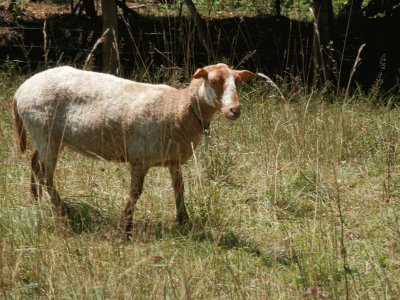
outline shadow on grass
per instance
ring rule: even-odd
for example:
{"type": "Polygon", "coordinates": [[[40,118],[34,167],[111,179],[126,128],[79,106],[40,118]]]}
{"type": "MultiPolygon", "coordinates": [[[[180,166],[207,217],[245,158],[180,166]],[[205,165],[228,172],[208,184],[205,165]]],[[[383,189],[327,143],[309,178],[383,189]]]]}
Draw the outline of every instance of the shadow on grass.
{"type": "Polygon", "coordinates": [[[104,228],[106,224],[110,224],[111,220],[109,216],[105,215],[100,209],[88,203],[83,202],[79,201],[73,201],[70,199],[65,199],[64,204],[67,212],[69,223],[70,228],[73,233],[78,234],[85,232],[95,233],[98,232],[104,228]]]}
{"type": "MultiPolygon", "coordinates": [[[[241,237],[231,229],[223,228],[218,229],[212,228],[206,220],[195,219],[184,225],[179,225],[173,220],[167,221],[163,220],[155,221],[152,219],[147,218],[134,221],[133,237],[132,242],[148,243],[155,240],[180,238],[183,237],[190,241],[197,242],[204,242],[214,244],[223,249],[230,250],[235,249],[244,251],[253,256],[261,258],[265,265],[270,265],[276,263],[285,265],[289,265],[296,261],[296,259],[288,245],[272,243],[276,246],[273,246],[268,249],[263,249],[249,238],[245,238],[241,237]]],[[[118,229],[115,220],[98,208],[84,202],[66,200],[65,203],[68,215],[71,231],[76,234],[80,234],[84,232],[95,233],[99,233],[107,239],[115,241],[121,241],[122,234],[118,229]]]]}
{"type": "Polygon", "coordinates": [[[206,242],[215,244],[224,249],[239,249],[255,256],[261,256],[262,254],[258,246],[254,243],[246,239],[242,239],[238,234],[231,230],[222,228],[218,230],[218,234],[212,234],[217,230],[213,230],[206,225],[206,223],[195,219],[184,225],[180,225],[173,221],[169,222],[145,220],[136,221],[134,225],[134,241],[147,242],[151,239],[161,239],[183,237],[195,242],[206,242]]]}
{"type": "Polygon", "coordinates": [[[247,239],[242,239],[236,234],[232,231],[228,230],[221,235],[218,241],[218,245],[223,248],[226,249],[241,249],[252,255],[258,256],[262,255],[261,251],[258,246],[253,242],[246,240],[247,239]]]}

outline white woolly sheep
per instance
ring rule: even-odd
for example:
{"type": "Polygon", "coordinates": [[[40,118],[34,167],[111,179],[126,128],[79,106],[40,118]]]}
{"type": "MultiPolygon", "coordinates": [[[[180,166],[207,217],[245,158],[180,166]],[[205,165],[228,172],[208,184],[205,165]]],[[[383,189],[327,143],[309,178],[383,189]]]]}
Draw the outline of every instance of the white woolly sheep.
{"type": "Polygon", "coordinates": [[[105,74],[79,70],[66,66],[52,69],[36,74],[24,82],[16,92],[12,104],[16,130],[16,140],[22,153],[26,147],[26,130],[30,135],[34,148],[31,160],[31,192],[38,201],[42,194],[41,186],[45,186],[59,216],[66,218],[66,209],[53,184],[53,177],[59,153],[65,146],[83,154],[111,161],[129,162],[131,167],[131,178],[130,197],[119,224],[129,236],[132,230],[132,220],[135,205],[142,191],[145,175],[152,166],[169,166],[176,202],[177,220],[181,225],[189,220],[184,201],[184,188],[181,170],[181,165],[191,157],[194,148],[199,144],[202,134],[216,111],[221,111],[227,119],[234,120],[240,116],[240,107],[236,87],[239,82],[255,79],[256,75],[248,70],[234,71],[224,64],[217,64],[198,69],[194,74],[190,85],[182,90],[165,85],[156,85],[140,83],[105,74]]]}

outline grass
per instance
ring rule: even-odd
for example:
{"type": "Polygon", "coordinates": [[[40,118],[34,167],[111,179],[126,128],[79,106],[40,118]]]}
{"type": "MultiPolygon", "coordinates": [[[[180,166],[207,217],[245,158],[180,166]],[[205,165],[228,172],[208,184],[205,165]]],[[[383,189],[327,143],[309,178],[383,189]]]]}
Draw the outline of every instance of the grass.
{"type": "Polygon", "coordinates": [[[72,228],[69,236],[57,232],[49,198],[35,204],[29,193],[29,153],[19,156],[14,145],[10,100],[22,77],[15,72],[2,70],[0,78],[0,297],[7,299],[22,298],[145,299],[297,299],[301,298],[358,299],[398,299],[400,295],[400,204],[399,149],[400,125],[398,109],[373,104],[376,99],[360,93],[344,102],[322,92],[309,92],[280,85],[285,102],[276,91],[261,80],[240,90],[243,115],[237,122],[229,122],[219,114],[212,123],[210,146],[207,152],[199,148],[184,169],[187,207],[192,220],[190,226],[180,227],[174,223],[175,208],[168,170],[153,168],[146,178],[145,188],[134,217],[136,229],[133,242],[121,243],[114,236],[119,217],[128,196],[128,165],[91,160],[67,150],[62,154],[56,174],[57,187],[73,215],[72,228]]]}

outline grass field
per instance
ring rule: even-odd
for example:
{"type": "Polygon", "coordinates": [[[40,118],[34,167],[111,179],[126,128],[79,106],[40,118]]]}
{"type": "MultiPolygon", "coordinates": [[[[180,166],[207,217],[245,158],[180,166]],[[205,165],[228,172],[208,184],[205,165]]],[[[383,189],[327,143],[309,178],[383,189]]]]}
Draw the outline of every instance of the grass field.
{"type": "Polygon", "coordinates": [[[73,213],[70,232],[67,236],[57,231],[49,198],[35,204],[29,193],[29,151],[21,157],[14,146],[10,99],[22,78],[13,72],[2,71],[0,77],[0,294],[2,299],[31,299],[40,298],[69,299],[322,299],[400,299],[400,202],[399,151],[400,121],[398,109],[375,105],[376,96],[359,94],[345,101],[324,93],[280,86],[286,100],[281,100],[276,90],[261,80],[240,90],[243,115],[237,122],[230,122],[218,115],[213,124],[209,150],[198,149],[184,169],[186,190],[185,194],[191,221],[189,226],[179,227],[174,222],[175,208],[168,170],[154,168],[146,177],[145,188],[134,217],[136,229],[132,242],[120,242],[114,232],[121,212],[128,197],[129,165],[95,161],[66,150],[61,157],[56,174],[56,180],[59,191],[73,213]]]}

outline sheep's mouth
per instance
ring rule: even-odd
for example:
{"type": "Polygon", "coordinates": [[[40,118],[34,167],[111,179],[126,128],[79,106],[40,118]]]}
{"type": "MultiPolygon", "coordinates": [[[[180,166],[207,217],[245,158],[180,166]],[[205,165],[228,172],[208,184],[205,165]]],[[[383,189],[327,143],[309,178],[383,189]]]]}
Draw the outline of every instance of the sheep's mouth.
{"type": "Polygon", "coordinates": [[[221,111],[227,119],[231,120],[235,120],[239,118],[241,113],[240,112],[240,108],[224,108],[226,109],[222,109],[221,111]]]}
{"type": "Polygon", "coordinates": [[[233,121],[239,119],[240,115],[240,113],[236,114],[230,113],[229,114],[225,114],[225,118],[227,118],[229,120],[233,121]]]}

